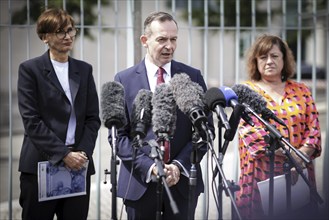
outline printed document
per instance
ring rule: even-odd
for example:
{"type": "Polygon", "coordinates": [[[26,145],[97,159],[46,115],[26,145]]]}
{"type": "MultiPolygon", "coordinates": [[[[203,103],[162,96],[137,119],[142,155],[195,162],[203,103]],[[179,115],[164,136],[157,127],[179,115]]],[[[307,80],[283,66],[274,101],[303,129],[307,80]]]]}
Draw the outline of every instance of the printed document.
{"type": "Polygon", "coordinates": [[[43,161],[38,163],[38,185],[39,201],[44,201],[62,198],[69,197],[77,196],[86,194],[86,175],[89,161],[87,161],[83,169],[79,170],[72,170],[65,166],[63,162],[58,165],[53,165],[47,161],[43,161]]]}

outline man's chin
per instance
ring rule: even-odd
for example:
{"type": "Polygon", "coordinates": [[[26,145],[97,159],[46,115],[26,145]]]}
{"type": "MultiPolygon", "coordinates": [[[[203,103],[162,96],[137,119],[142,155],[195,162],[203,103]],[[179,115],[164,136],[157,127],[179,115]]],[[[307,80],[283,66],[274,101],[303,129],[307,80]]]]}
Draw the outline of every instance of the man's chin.
{"type": "Polygon", "coordinates": [[[171,61],[173,57],[171,55],[169,56],[163,56],[162,61],[163,59],[163,63],[166,63],[171,62],[171,61]]]}

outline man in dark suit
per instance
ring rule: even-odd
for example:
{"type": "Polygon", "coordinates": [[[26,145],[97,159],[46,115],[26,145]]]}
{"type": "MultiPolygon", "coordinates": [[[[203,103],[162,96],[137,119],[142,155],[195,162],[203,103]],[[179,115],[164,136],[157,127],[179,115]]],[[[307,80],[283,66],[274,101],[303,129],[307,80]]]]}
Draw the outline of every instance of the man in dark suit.
{"type": "Polygon", "coordinates": [[[21,193],[19,200],[22,207],[22,219],[27,220],[53,220],[55,213],[58,219],[87,219],[89,206],[90,176],[95,173],[94,165],[92,157],[100,125],[98,96],[92,73],[92,66],[85,62],[69,57],[69,53],[72,49],[77,30],[75,28],[73,19],[66,11],[59,9],[48,9],[41,14],[37,23],[37,33],[40,39],[49,46],[49,50],[40,56],[24,62],[19,66],[18,89],[18,101],[20,113],[24,124],[24,136],[19,163],[21,193]],[[38,202],[38,161],[48,161],[52,164],[64,163],[66,167],[75,171],[82,170],[89,159],[86,182],[86,195],[65,198],[38,202]]]}
{"type": "MultiPolygon", "coordinates": [[[[133,102],[139,90],[144,89],[150,90],[154,92],[156,85],[158,68],[161,67],[165,70],[164,79],[165,83],[169,83],[174,74],[185,73],[195,82],[199,84],[205,92],[206,85],[202,76],[200,70],[172,60],[176,47],[178,27],[176,22],[170,14],[163,12],[156,12],[149,15],[144,22],[144,33],[140,38],[142,44],[146,49],[146,55],[144,60],[140,63],[116,74],[115,80],[121,83],[124,87],[126,106],[126,110],[128,122],[126,126],[118,131],[118,149],[117,154],[122,161],[119,174],[118,187],[118,196],[124,199],[127,213],[129,219],[156,219],[157,205],[156,193],[157,183],[152,180],[152,176],[157,176],[157,168],[154,163],[153,159],[149,157],[150,150],[150,146],[145,146],[137,150],[137,155],[136,159],[132,159],[132,137],[129,136],[131,129],[129,122],[131,118],[133,102]]],[[[163,190],[162,219],[187,219],[189,211],[194,214],[197,203],[197,198],[204,189],[201,171],[199,163],[197,167],[197,183],[194,201],[194,206],[192,210],[188,210],[189,184],[188,178],[191,165],[190,159],[192,148],[192,137],[193,129],[192,124],[187,115],[177,109],[176,131],[170,143],[170,161],[164,165],[166,173],[166,180],[179,211],[178,215],[173,214],[166,191],[163,190]]],[[[144,140],[157,139],[150,127],[144,140]]],[[[206,153],[207,149],[205,145],[199,149],[201,158],[206,153]]],[[[209,116],[210,127],[213,129],[212,118],[213,117],[209,116]]]]}

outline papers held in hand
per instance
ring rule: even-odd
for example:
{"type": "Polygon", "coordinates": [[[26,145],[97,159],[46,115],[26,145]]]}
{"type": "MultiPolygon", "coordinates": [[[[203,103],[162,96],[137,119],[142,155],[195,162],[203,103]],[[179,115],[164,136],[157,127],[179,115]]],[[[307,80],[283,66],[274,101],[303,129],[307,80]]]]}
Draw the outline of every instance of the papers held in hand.
{"type": "MultiPolygon", "coordinates": [[[[287,212],[287,202],[286,183],[286,179],[285,175],[274,176],[274,189],[273,198],[274,196],[273,205],[273,215],[278,215],[283,214],[287,212]]],[[[298,209],[306,205],[310,202],[310,190],[303,178],[299,174],[297,183],[295,185],[291,185],[291,209],[294,210],[298,209]]],[[[263,210],[266,216],[269,214],[269,179],[258,182],[257,184],[260,191],[261,198],[263,210]]],[[[308,179],[308,174],[307,169],[302,170],[308,179]]]]}
{"type": "Polygon", "coordinates": [[[62,163],[58,165],[51,165],[48,161],[38,162],[38,185],[39,201],[44,201],[63,198],[84,195],[86,194],[86,176],[88,168],[88,160],[85,164],[83,169],[79,170],[72,170],[68,168],[62,163]]]}

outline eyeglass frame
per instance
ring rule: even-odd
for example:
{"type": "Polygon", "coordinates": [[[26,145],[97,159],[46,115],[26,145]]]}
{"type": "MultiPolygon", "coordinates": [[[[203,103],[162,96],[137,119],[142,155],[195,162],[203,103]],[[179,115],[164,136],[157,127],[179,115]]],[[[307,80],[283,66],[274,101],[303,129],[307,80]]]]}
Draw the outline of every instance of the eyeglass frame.
{"type": "Polygon", "coordinates": [[[66,31],[60,29],[55,32],[54,34],[55,34],[57,38],[62,40],[65,39],[67,34],[72,38],[76,36],[78,32],[78,30],[79,29],[75,28],[71,27],[73,28],[68,28],[68,30],[66,31]],[[72,36],[71,37],[70,32],[74,31],[75,29],[75,34],[72,36]],[[63,37],[59,37],[58,34],[64,34],[64,35],[63,37]]]}

